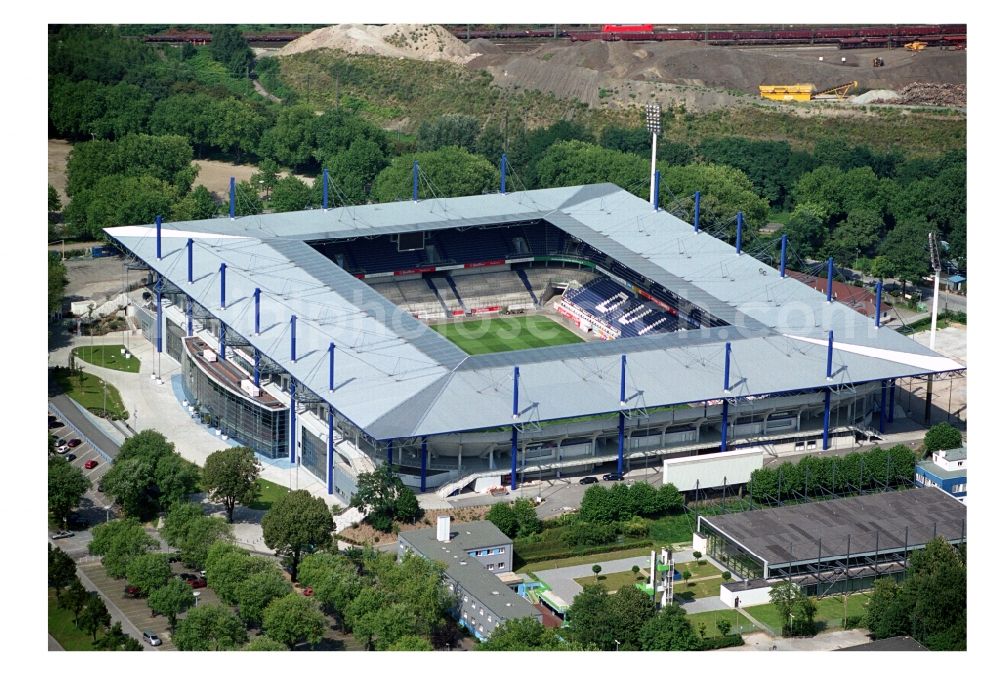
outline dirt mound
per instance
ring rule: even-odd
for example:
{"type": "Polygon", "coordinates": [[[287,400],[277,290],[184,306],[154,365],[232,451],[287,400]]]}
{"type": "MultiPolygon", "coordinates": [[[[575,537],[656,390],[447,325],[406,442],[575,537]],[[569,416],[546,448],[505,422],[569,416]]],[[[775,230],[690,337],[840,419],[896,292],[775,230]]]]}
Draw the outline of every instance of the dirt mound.
{"type": "Polygon", "coordinates": [[[911,105],[966,106],[966,86],[942,83],[915,82],[908,85],[900,90],[899,97],[890,102],[911,105]]]}
{"type": "Polygon", "coordinates": [[[336,49],[353,54],[366,54],[431,61],[443,60],[464,65],[476,55],[466,45],[440,26],[427,24],[389,24],[381,26],[358,24],[340,24],[316,30],[293,41],[276,52],[279,57],[319,49],[336,49]]]}
{"type": "Polygon", "coordinates": [[[494,43],[488,40],[479,38],[464,43],[472,54],[486,55],[489,54],[500,54],[504,53],[503,49],[494,43]]]}
{"type": "Polygon", "coordinates": [[[860,95],[854,97],[850,99],[851,103],[859,105],[863,105],[875,102],[884,102],[899,98],[899,94],[895,90],[881,89],[876,90],[871,90],[860,95]]]}

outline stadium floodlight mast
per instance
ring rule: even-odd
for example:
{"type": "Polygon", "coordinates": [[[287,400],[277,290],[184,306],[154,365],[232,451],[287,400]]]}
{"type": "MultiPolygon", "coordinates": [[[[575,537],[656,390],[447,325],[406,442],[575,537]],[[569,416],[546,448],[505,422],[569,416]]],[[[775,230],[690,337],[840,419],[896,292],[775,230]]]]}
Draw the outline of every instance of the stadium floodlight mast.
{"type": "Polygon", "coordinates": [[[656,197],[654,188],[656,167],[657,138],[661,130],[661,109],[658,103],[646,104],[645,110],[647,130],[651,133],[652,137],[651,169],[650,172],[650,196],[649,200],[651,205],[656,206],[656,197]]]}
{"type": "Polygon", "coordinates": [[[932,231],[928,233],[931,266],[934,271],[934,280],[930,337],[929,346],[932,351],[935,347],[935,338],[937,323],[941,265],[936,232],[932,231]]]}

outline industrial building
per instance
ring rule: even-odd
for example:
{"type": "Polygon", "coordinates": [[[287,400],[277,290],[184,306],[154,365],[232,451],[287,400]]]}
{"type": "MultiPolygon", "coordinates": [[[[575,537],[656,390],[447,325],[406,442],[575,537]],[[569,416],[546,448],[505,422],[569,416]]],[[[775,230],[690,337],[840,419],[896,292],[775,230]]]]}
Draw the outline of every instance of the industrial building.
{"type": "Polygon", "coordinates": [[[934,451],[931,459],[917,463],[915,470],[915,482],[919,485],[937,487],[964,503],[967,496],[967,473],[968,467],[967,448],[963,447],[956,449],[934,451]]]}
{"type": "Polygon", "coordinates": [[[731,607],[739,595],[742,606],[768,602],[767,593],[772,583],[787,580],[797,583],[806,594],[821,596],[855,591],[869,587],[878,576],[903,576],[909,555],[938,536],[955,545],[967,541],[966,506],[941,490],[913,488],[764,509],[758,509],[715,516],[699,515],[693,548],[706,553],[744,580],[724,585],[719,597],[731,607]]]}
{"type": "MultiPolygon", "coordinates": [[[[832,282],[823,294],[786,274],[786,240],[774,241],[773,266],[744,252],[742,218],[737,214],[735,247],[700,229],[698,194],[691,224],[612,184],[444,198],[235,217],[107,228],[107,236],[148,279],[151,301],[136,311],[146,337],[181,364],[183,392],[192,416],[269,458],[284,458],[325,482],[328,494],[348,501],[358,475],[390,462],[409,487],[446,496],[479,485],[509,484],[616,463],[618,470],[664,457],[703,454],[761,445],[804,450],[844,447],[892,428],[898,379],[961,371],[965,367],[881,325],[879,310],[871,319],[834,300],[832,282]],[[426,322],[544,311],[560,317],[587,339],[576,344],[471,356],[428,326],[426,322]]],[[[831,259],[826,278],[836,277],[831,259]]]]}
{"type": "Polygon", "coordinates": [[[521,582],[521,578],[512,572],[513,550],[512,541],[488,520],[452,524],[448,516],[438,517],[438,527],[399,532],[399,557],[411,552],[446,565],[444,576],[448,590],[456,596],[455,618],[481,640],[487,639],[494,629],[508,619],[531,617],[541,622],[542,612],[510,588],[521,582]]]}

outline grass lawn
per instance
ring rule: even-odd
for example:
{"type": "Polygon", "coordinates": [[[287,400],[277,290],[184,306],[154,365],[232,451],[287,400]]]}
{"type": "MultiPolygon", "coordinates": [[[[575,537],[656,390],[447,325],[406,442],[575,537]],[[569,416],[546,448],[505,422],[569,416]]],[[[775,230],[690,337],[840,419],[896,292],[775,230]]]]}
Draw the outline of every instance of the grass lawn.
{"type": "Polygon", "coordinates": [[[700,580],[693,578],[687,582],[683,580],[675,581],[674,586],[674,594],[676,598],[686,599],[718,597],[720,592],[720,588],[724,581],[722,580],[721,574],[717,573],[718,577],[714,577],[710,579],[700,580]]]}
{"type": "Polygon", "coordinates": [[[758,630],[747,618],[734,609],[725,609],[692,614],[686,617],[697,632],[700,622],[704,624],[706,629],[706,637],[722,636],[716,626],[716,622],[721,619],[728,620],[731,625],[730,634],[743,633],[750,633],[758,630]]]}
{"type": "Polygon", "coordinates": [[[649,556],[650,547],[638,547],[636,548],[594,554],[568,557],[559,559],[540,561],[524,565],[516,569],[515,572],[522,574],[584,564],[589,564],[640,556],[649,556]]]}
{"type": "Polygon", "coordinates": [[[275,501],[290,490],[285,487],[260,478],[256,481],[261,491],[256,501],[250,505],[250,509],[265,510],[270,509],[274,501],[275,501]]]}
{"type": "Polygon", "coordinates": [[[49,383],[50,396],[63,393],[67,394],[85,408],[97,415],[102,415],[106,405],[107,417],[120,420],[128,418],[128,413],[124,406],[120,395],[116,388],[94,375],[79,371],[71,373],[69,369],[57,367],[50,370],[49,383]]]}
{"type": "Polygon", "coordinates": [[[653,540],[657,547],[669,544],[692,542],[693,520],[686,514],[664,516],[650,521],[649,537],[653,540]]]}
{"type": "Polygon", "coordinates": [[[73,349],[73,355],[91,364],[112,369],[133,373],[138,373],[140,369],[140,360],[132,354],[127,359],[121,352],[125,345],[98,345],[77,347],[73,349]]]}
{"type": "MultiPolygon", "coordinates": [[[[815,619],[818,631],[823,631],[829,629],[839,629],[844,616],[844,596],[838,595],[816,600],[817,608],[815,619]]],[[[773,629],[775,633],[780,633],[782,619],[776,607],[772,604],[748,607],[744,609],[756,619],[766,624],[773,629]]],[[[865,605],[868,599],[866,594],[854,594],[847,597],[847,616],[863,615],[865,605]]]]}
{"type": "Polygon", "coordinates": [[[632,585],[637,582],[648,582],[648,572],[644,574],[642,570],[636,575],[630,570],[620,572],[588,576],[574,579],[574,581],[582,586],[590,584],[601,584],[610,591],[614,592],[627,585],[632,585]]]}
{"type": "Polygon", "coordinates": [[[430,325],[433,329],[453,342],[470,355],[484,354],[582,342],[581,338],[554,321],[545,317],[536,315],[513,317],[495,317],[463,322],[453,322],[430,325]]]}
{"type": "MultiPolygon", "coordinates": [[[[73,615],[70,610],[57,607],[54,590],[48,589],[48,632],[66,651],[94,651],[91,636],[77,628],[73,621],[73,615]]],[[[98,638],[103,634],[103,630],[98,630],[98,638]]]]}

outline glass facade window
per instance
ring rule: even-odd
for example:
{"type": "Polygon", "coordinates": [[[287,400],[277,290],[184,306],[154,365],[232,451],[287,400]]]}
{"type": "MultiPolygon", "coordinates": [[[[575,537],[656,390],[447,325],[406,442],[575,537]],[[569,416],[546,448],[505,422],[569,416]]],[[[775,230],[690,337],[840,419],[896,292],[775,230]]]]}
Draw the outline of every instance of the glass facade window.
{"type": "Polygon", "coordinates": [[[185,396],[192,404],[203,421],[219,429],[225,434],[269,458],[285,457],[288,453],[288,425],[289,413],[287,408],[271,409],[256,404],[247,398],[229,390],[216,382],[200,369],[193,358],[185,351],[182,355],[182,380],[185,396]]]}
{"type": "Polygon", "coordinates": [[[314,476],[322,481],[326,480],[326,462],[327,444],[320,438],[312,433],[304,427],[301,427],[301,453],[302,463],[314,476]]]}
{"type": "Polygon", "coordinates": [[[167,328],[166,333],[166,343],[165,347],[168,355],[176,360],[180,363],[183,350],[182,341],[186,330],[168,319],[166,323],[167,328]]]}
{"type": "Polygon", "coordinates": [[[760,559],[739,547],[727,538],[716,531],[703,521],[700,528],[700,533],[708,538],[707,553],[728,568],[734,573],[745,579],[755,579],[764,577],[764,565],[760,559]]]}

